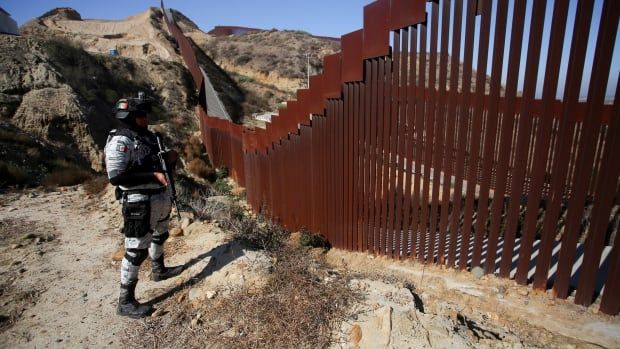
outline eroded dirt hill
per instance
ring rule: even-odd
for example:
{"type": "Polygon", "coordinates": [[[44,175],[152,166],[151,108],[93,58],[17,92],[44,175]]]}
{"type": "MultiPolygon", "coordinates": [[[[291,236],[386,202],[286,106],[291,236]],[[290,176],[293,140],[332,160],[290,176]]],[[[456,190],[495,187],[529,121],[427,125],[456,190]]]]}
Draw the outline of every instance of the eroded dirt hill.
{"type": "Polygon", "coordinates": [[[144,91],[156,101],[151,117],[159,129],[166,132],[172,141],[180,147],[198,127],[194,110],[198,100],[191,77],[175,50],[175,45],[161,28],[161,10],[152,9],[123,21],[82,21],[78,13],[69,9],[53,10],[22,27],[23,36],[0,36],[0,127],[2,131],[0,141],[2,184],[38,184],[45,174],[60,170],[63,166],[53,164],[40,169],[35,177],[28,176],[40,159],[36,155],[24,160],[19,157],[34,147],[24,142],[20,148],[11,127],[16,127],[28,137],[57,150],[52,156],[61,161],[97,171],[103,170],[102,151],[108,132],[117,124],[111,113],[111,106],[121,97],[136,95],[138,91],[144,91]],[[102,49],[115,43],[124,42],[120,56],[110,56],[102,49]]]}

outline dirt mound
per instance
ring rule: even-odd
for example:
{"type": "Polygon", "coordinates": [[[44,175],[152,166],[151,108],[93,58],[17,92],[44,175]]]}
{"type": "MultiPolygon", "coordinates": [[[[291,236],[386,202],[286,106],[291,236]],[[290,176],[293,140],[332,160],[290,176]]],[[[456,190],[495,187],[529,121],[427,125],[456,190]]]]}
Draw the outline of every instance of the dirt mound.
{"type": "Polygon", "coordinates": [[[26,24],[20,29],[23,34],[46,37],[53,36],[64,36],[81,45],[86,51],[104,54],[108,54],[111,49],[115,49],[122,57],[148,59],[154,56],[167,60],[181,62],[180,57],[176,54],[173,42],[163,26],[162,13],[159,8],[151,8],[141,13],[122,20],[82,20],[78,13],[70,9],[54,9],[53,10],[33,21],[26,24]]]}
{"type": "Polygon", "coordinates": [[[64,20],[75,20],[79,21],[82,20],[81,15],[77,11],[72,8],[68,7],[64,7],[60,8],[56,8],[49,11],[37,18],[39,19],[43,19],[64,20]]]}

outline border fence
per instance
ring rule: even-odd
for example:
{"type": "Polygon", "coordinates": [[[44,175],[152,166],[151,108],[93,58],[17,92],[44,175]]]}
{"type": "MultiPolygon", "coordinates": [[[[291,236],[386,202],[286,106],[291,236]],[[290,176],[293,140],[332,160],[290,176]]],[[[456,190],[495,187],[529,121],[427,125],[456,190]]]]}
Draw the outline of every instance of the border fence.
{"type": "MultiPolygon", "coordinates": [[[[615,0],[528,1],[488,0],[378,0],[364,7],[364,28],[341,37],[342,52],[324,57],[324,73],[310,77],[310,88],[298,90],[296,100],[289,101],[264,129],[253,130],[207,114],[206,98],[197,108],[204,143],[213,165],[229,167],[232,178],[245,188],[252,208],[291,230],[307,229],[325,236],[334,247],[465,269],[482,267],[486,273],[494,273],[543,290],[551,288],[558,299],[573,296],[575,303],[587,306],[596,301],[604,313],[617,315],[620,309],[620,240],[616,238],[620,217],[620,91],[617,73],[620,47],[616,47],[620,9],[615,0]],[[608,89],[616,95],[609,99],[608,89]]],[[[200,91],[205,85],[190,44],[171,16],[163,16],[200,91]]]]}

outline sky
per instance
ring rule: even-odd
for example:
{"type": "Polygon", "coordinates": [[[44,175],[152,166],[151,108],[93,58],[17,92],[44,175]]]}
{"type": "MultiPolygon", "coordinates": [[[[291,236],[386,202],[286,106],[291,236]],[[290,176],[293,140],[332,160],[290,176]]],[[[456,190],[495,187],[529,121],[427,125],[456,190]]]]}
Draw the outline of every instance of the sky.
{"type": "MultiPolygon", "coordinates": [[[[363,28],[363,7],[374,1],[368,0],[264,0],[257,1],[245,0],[209,0],[205,1],[191,0],[166,0],[164,6],[180,11],[192,20],[204,31],[208,31],[217,25],[228,25],[252,27],[261,29],[298,30],[306,31],[314,35],[339,37],[348,33],[363,28]]],[[[30,19],[37,17],[49,10],[58,7],[70,7],[78,11],[84,19],[121,19],[144,11],[149,7],[160,7],[160,1],[138,0],[108,0],[104,1],[92,0],[0,0],[0,6],[12,15],[13,19],[21,25],[30,19]]]]}

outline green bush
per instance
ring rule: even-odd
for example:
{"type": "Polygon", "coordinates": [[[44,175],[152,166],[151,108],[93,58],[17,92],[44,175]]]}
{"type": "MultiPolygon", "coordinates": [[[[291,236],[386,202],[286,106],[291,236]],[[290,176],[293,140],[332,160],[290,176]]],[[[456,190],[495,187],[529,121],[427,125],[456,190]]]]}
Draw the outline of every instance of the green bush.
{"type": "Polygon", "coordinates": [[[232,186],[224,179],[218,179],[212,184],[213,188],[218,195],[231,195],[232,186]]]}
{"type": "Polygon", "coordinates": [[[235,63],[237,65],[244,65],[251,61],[252,59],[252,57],[250,55],[246,54],[242,54],[236,58],[235,63]]]}

